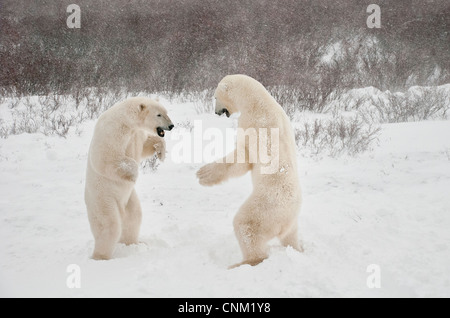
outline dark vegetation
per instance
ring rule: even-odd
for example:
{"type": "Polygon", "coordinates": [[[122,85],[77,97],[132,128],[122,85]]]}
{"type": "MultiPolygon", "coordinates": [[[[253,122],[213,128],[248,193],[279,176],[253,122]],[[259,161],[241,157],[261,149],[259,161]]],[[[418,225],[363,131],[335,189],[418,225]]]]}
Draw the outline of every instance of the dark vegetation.
{"type": "Polygon", "coordinates": [[[347,0],[262,0],[254,1],[240,0],[140,0],[135,1],[111,0],[43,0],[39,1],[19,0],[0,0],[0,86],[4,93],[13,93],[19,95],[75,94],[87,87],[102,90],[118,90],[173,93],[202,91],[213,88],[225,74],[244,73],[256,78],[269,87],[287,86],[298,93],[292,97],[304,108],[318,107],[334,91],[349,88],[374,86],[380,89],[403,90],[412,85],[439,85],[450,81],[450,3],[446,0],[427,1],[385,0],[376,1],[381,8],[381,29],[370,29],[366,26],[367,6],[375,1],[347,0]],[[77,3],[81,9],[81,29],[69,29],[66,24],[67,5],[77,3]],[[322,57],[327,54],[331,57],[325,64],[322,57]]]}

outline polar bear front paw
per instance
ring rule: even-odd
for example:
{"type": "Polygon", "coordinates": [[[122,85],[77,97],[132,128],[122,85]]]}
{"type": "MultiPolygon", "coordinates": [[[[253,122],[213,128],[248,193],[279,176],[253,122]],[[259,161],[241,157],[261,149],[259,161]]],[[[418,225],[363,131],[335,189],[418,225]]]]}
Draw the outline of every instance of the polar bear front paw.
{"type": "Polygon", "coordinates": [[[162,138],[160,141],[155,143],[153,147],[154,147],[156,153],[159,160],[163,162],[165,160],[166,154],[166,144],[164,140],[162,138]]]}
{"type": "Polygon", "coordinates": [[[211,163],[204,166],[198,170],[196,175],[197,175],[200,184],[204,186],[212,186],[218,184],[222,182],[224,178],[224,168],[223,164],[213,163],[211,163]]]}
{"type": "Polygon", "coordinates": [[[127,158],[119,162],[117,170],[120,177],[128,181],[132,182],[136,182],[138,175],[139,166],[135,160],[130,158],[127,158]]]}

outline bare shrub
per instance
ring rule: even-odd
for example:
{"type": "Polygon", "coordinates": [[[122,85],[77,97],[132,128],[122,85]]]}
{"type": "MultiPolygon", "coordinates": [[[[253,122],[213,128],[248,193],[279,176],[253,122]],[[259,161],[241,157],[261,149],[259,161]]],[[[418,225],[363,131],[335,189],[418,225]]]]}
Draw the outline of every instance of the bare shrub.
{"type": "Polygon", "coordinates": [[[206,113],[210,113],[214,112],[214,101],[213,103],[214,90],[210,89],[199,92],[192,92],[191,95],[194,101],[194,107],[198,115],[199,114],[206,113]]]}
{"type": "Polygon", "coordinates": [[[43,133],[46,135],[56,134],[61,137],[65,138],[71,126],[72,127],[76,121],[76,116],[65,116],[61,114],[58,114],[50,119],[49,121],[45,123],[45,125],[43,133]]]}
{"type": "Polygon", "coordinates": [[[8,108],[10,109],[14,109],[19,105],[20,101],[20,99],[18,98],[9,98],[8,103],[8,108]]]}
{"type": "Polygon", "coordinates": [[[192,124],[191,120],[186,120],[182,122],[177,122],[175,126],[177,127],[177,129],[183,130],[187,131],[192,132],[192,131],[194,127],[193,122],[192,124]]]}
{"type": "Polygon", "coordinates": [[[421,88],[420,91],[409,90],[406,94],[389,94],[385,97],[372,98],[372,102],[377,111],[379,122],[384,123],[392,123],[424,120],[433,119],[446,119],[449,108],[450,96],[449,90],[440,89],[437,87],[432,87],[428,88],[421,88]]]}
{"type": "Polygon", "coordinates": [[[293,119],[297,111],[301,111],[298,106],[300,92],[295,88],[284,86],[274,86],[267,89],[274,98],[282,107],[290,119],[293,119]]]}
{"type": "Polygon", "coordinates": [[[85,120],[81,111],[76,111],[72,108],[71,97],[54,94],[50,94],[45,96],[30,96],[18,98],[11,98],[11,104],[17,105],[11,110],[12,116],[11,121],[0,121],[1,136],[5,138],[10,135],[14,135],[24,133],[42,133],[46,135],[51,135],[55,134],[64,138],[71,127],[85,120]]]}
{"type": "Polygon", "coordinates": [[[337,94],[331,99],[333,99],[327,107],[327,111],[332,112],[330,113],[336,114],[343,111],[347,112],[350,111],[356,111],[360,110],[361,106],[365,104],[370,98],[366,96],[355,96],[346,92],[345,93],[337,94]]]}
{"type": "Polygon", "coordinates": [[[144,173],[151,172],[155,172],[158,168],[160,164],[160,162],[156,154],[155,155],[149,158],[148,158],[141,163],[141,167],[144,172],[144,173]]]}
{"type": "Polygon", "coordinates": [[[410,108],[415,109],[414,120],[424,120],[437,118],[438,119],[446,119],[450,106],[450,93],[448,90],[440,89],[437,87],[431,87],[423,90],[417,94],[411,92],[407,96],[408,103],[411,104],[410,108]]]}
{"type": "Polygon", "coordinates": [[[408,116],[412,111],[406,107],[410,104],[406,103],[405,99],[399,96],[394,95],[390,94],[387,98],[379,97],[372,99],[374,105],[378,112],[377,114],[381,123],[389,123],[402,122],[407,121],[408,116]]]}
{"type": "Polygon", "coordinates": [[[317,155],[321,153],[325,152],[333,158],[342,154],[347,154],[353,156],[367,151],[370,147],[380,131],[380,128],[372,125],[367,125],[358,116],[348,119],[341,117],[329,120],[315,119],[314,122],[305,122],[301,128],[295,128],[295,138],[298,145],[302,148],[308,149],[313,155],[317,155]]]}
{"type": "Polygon", "coordinates": [[[0,120],[0,138],[6,139],[9,135],[9,128],[5,125],[3,120],[1,118],[0,120]]]}

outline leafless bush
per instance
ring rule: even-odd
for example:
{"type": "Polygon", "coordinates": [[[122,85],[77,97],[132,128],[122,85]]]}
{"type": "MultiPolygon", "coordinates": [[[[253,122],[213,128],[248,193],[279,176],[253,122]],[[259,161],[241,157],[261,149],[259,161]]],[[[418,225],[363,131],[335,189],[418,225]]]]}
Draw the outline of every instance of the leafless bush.
{"type": "Polygon", "coordinates": [[[149,158],[148,158],[141,163],[141,167],[144,172],[144,173],[149,172],[155,172],[158,168],[160,164],[160,162],[156,154],[155,155],[149,158]]]}
{"type": "Polygon", "coordinates": [[[51,118],[46,124],[44,128],[44,134],[47,135],[57,134],[58,136],[63,137],[65,138],[70,129],[74,124],[76,121],[77,117],[75,116],[65,116],[61,114],[60,114],[51,118]]]}
{"type": "Polygon", "coordinates": [[[50,94],[45,96],[29,96],[18,98],[11,98],[7,103],[16,105],[11,111],[12,117],[10,121],[0,121],[1,136],[5,138],[10,135],[14,135],[24,133],[41,133],[47,135],[51,135],[55,134],[62,137],[66,136],[70,128],[82,122],[87,119],[81,109],[75,110],[73,101],[70,96],[66,96],[54,94],[50,94]]]}
{"type": "Polygon", "coordinates": [[[206,113],[210,113],[214,112],[214,103],[213,101],[214,91],[213,89],[210,89],[199,92],[194,92],[190,93],[194,101],[194,107],[198,115],[199,114],[206,113]]]}
{"type": "Polygon", "coordinates": [[[289,118],[293,119],[297,111],[301,111],[299,107],[298,108],[300,92],[297,88],[292,88],[285,86],[275,86],[273,87],[269,87],[268,89],[271,94],[274,98],[282,107],[288,116],[289,118]]]}
{"type": "Polygon", "coordinates": [[[314,122],[305,122],[301,128],[295,129],[295,138],[298,145],[302,148],[308,149],[312,154],[316,155],[320,153],[327,152],[330,156],[335,157],[343,154],[347,154],[353,156],[361,153],[369,149],[375,139],[381,128],[371,125],[367,125],[360,118],[356,117],[349,119],[342,117],[329,120],[315,119],[314,122]]]}
{"type": "Polygon", "coordinates": [[[345,93],[343,94],[336,94],[332,99],[327,107],[327,111],[331,112],[331,113],[335,114],[339,113],[343,111],[347,112],[348,111],[356,111],[360,110],[361,106],[367,102],[369,98],[366,96],[354,96],[350,94],[345,93]]]}
{"type": "Polygon", "coordinates": [[[292,120],[297,112],[306,111],[321,113],[326,111],[325,107],[329,100],[331,94],[336,87],[328,87],[328,88],[310,85],[308,85],[301,87],[294,87],[284,86],[270,87],[269,90],[271,94],[282,107],[292,120]]]}
{"type": "Polygon", "coordinates": [[[0,136],[5,139],[10,135],[25,133],[42,133],[46,135],[57,135],[62,137],[66,136],[70,129],[87,120],[95,119],[104,111],[117,102],[130,96],[130,92],[122,89],[111,91],[106,91],[102,88],[80,88],[73,90],[71,94],[63,95],[59,95],[55,93],[40,96],[10,97],[5,97],[4,102],[11,110],[11,120],[0,120],[0,136]]]}
{"type": "Polygon", "coordinates": [[[413,93],[408,94],[407,98],[408,102],[412,105],[411,108],[416,110],[415,113],[414,120],[424,120],[436,118],[441,119],[446,119],[450,106],[450,92],[436,87],[430,87],[417,94],[413,93]]]}
{"type": "Polygon", "coordinates": [[[0,120],[0,138],[6,139],[9,135],[9,128],[5,125],[3,120],[1,118],[0,120]]]}
{"type": "Polygon", "coordinates": [[[20,115],[15,115],[12,124],[8,125],[6,123],[2,130],[5,131],[7,136],[25,133],[34,133],[38,132],[41,127],[41,124],[34,115],[26,112],[21,112],[20,115]]]}
{"type": "Polygon", "coordinates": [[[192,124],[191,120],[186,120],[182,122],[177,122],[175,126],[178,128],[176,129],[185,130],[191,132],[193,132],[192,131],[194,127],[193,122],[192,124]]]}
{"type": "Polygon", "coordinates": [[[416,121],[431,119],[446,119],[449,108],[450,100],[450,94],[448,91],[434,87],[424,88],[417,92],[410,90],[405,94],[389,94],[385,97],[378,97],[372,100],[372,102],[376,109],[379,122],[384,123],[390,123],[416,121]]]}
{"type": "Polygon", "coordinates": [[[11,109],[15,109],[18,105],[20,101],[20,99],[16,98],[9,98],[8,108],[11,109]]]}

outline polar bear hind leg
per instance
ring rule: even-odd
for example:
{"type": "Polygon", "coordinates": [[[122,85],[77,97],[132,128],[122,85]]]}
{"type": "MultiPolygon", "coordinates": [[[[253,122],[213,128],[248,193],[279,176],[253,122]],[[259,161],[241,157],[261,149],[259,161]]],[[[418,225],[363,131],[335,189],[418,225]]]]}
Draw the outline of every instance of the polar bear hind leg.
{"type": "Polygon", "coordinates": [[[106,260],[111,259],[116,244],[119,240],[121,232],[120,212],[118,206],[109,206],[105,205],[103,208],[108,210],[103,210],[102,209],[103,213],[99,213],[91,214],[89,215],[102,215],[101,219],[94,217],[90,218],[92,231],[94,235],[95,241],[95,245],[93,254],[92,258],[96,260],[106,260]]]}
{"type": "Polygon", "coordinates": [[[230,267],[231,268],[237,267],[244,264],[248,264],[253,266],[258,264],[268,257],[268,241],[277,236],[280,230],[276,225],[274,227],[272,223],[263,221],[260,218],[267,214],[261,211],[261,205],[258,201],[258,199],[252,196],[243,204],[233,221],[235,234],[239,243],[243,256],[243,261],[230,267]]]}
{"type": "Polygon", "coordinates": [[[119,242],[127,245],[134,244],[139,244],[138,240],[140,227],[142,219],[142,212],[140,203],[137,194],[134,188],[129,200],[122,215],[122,235],[119,242]]]}
{"type": "Polygon", "coordinates": [[[288,230],[283,233],[279,236],[280,241],[283,246],[290,246],[296,250],[300,252],[303,252],[303,248],[299,241],[298,234],[298,226],[297,219],[296,217],[294,221],[293,219],[292,225],[288,228],[288,230]]]}

